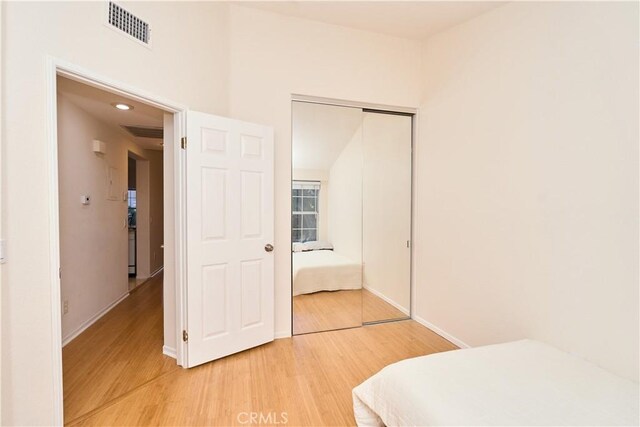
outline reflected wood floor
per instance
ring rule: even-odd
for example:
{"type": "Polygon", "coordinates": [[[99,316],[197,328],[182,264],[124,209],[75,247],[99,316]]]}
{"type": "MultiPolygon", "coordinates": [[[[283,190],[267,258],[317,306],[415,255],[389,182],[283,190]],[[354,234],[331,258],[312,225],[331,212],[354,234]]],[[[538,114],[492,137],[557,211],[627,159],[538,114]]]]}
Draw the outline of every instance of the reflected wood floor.
{"type": "Polygon", "coordinates": [[[402,319],[410,317],[392,305],[365,289],[362,289],[363,309],[362,318],[363,322],[371,322],[398,319],[402,319]]]}
{"type": "Polygon", "coordinates": [[[298,295],[293,297],[293,335],[303,334],[311,332],[326,331],[360,326],[364,322],[373,322],[394,319],[402,319],[409,317],[392,305],[365,289],[355,290],[323,291],[309,294],[298,295]]]}
{"type": "Polygon", "coordinates": [[[308,294],[293,296],[293,335],[306,333],[356,327],[362,325],[362,295],[361,290],[352,290],[324,291],[308,294]]]}
{"type": "Polygon", "coordinates": [[[188,370],[176,366],[174,360],[162,355],[162,297],[160,280],[152,280],[141,287],[64,349],[65,419],[68,425],[241,425],[245,412],[260,412],[282,422],[281,412],[286,412],[289,426],[354,425],[351,389],[388,364],[410,357],[455,349],[454,345],[412,320],[306,335],[283,339],[188,370]]]}

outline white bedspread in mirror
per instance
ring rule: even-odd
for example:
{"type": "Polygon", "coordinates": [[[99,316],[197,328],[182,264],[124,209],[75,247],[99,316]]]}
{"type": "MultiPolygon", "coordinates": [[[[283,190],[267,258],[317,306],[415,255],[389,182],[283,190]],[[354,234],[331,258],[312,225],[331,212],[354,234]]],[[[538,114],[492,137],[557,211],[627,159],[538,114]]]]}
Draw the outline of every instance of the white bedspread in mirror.
{"type": "Polygon", "coordinates": [[[440,353],[406,360],[388,366],[353,390],[354,414],[359,426],[390,426],[479,425],[495,426],[518,425],[639,425],[639,393],[638,384],[610,373],[598,366],[537,341],[523,340],[509,343],[440,353]]]}
{"type": "Polygon", "coordinates": [[[293,296],[321,291],[327,291],[361,289],[362,285],[362,269],[361,264],[353,261],[347,257],[330,250],[316,250],[305,252],[293,252],[293,296]]]}

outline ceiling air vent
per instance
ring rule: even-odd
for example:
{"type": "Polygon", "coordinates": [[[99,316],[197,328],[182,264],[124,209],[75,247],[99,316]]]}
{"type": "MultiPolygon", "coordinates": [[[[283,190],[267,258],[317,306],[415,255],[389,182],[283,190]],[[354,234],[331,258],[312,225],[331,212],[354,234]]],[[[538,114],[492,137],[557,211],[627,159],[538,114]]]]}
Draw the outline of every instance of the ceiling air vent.
{"type": "Polygon", "coordinates": [[[132,14],[120,6],[113,2],[108,2],[108,22],[109,26],[113,27],[123,32],[133,38],[147,45],[150,45],[150,25],[136,16],[132,14]]]}
{"type": "Polygon", "coordinates": [[[152,127],[136,126],[132,126],[122,125],[122,127],[128,131],[132,135],[136,137],[144,138],[148,138],[163,139],[163,127],[152,127]]]}

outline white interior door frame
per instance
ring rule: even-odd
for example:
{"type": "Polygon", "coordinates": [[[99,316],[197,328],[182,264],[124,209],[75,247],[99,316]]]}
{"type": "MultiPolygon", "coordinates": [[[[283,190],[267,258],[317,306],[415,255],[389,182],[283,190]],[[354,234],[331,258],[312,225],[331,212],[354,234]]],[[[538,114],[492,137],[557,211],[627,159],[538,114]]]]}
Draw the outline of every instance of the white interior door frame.
{"type": "Polygon", "coordinates": [[[185,159],[184,151],[180,146],[181,137],[185,135],[186,115],[187,107],[146,92],[130,85],[117,81],[55,57],[47,57],[45,66],[47,105],[46,120],[49,178],[49,206],[50,268],[52,328],[52,341],[51,356],[53,371],[53,395],[54,417],[51,425],[63,425],[62,340],[61,335],[60,270],[59,193],[58,184],[57,79],[58,75],[144,103],[174,114],[174,143],[171,148],[174,155],[174,160],[175,222],[170,225],[175,227],[175,260],[176,316],[175,323],[177,363],[182,366],[185,349],[180,332],[185,324],[186,258],[185,159]]]}

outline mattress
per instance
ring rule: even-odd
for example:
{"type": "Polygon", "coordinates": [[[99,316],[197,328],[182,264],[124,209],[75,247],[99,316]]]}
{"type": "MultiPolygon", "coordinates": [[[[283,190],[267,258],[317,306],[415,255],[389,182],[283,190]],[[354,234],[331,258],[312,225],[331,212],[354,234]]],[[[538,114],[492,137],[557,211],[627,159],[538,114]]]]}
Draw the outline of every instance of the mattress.
{"type": "Polygon", "coordinates": [[[406,360],[388,366],[358,386],[353,391],[354,413],[358,426],[498,425],[639,425],[639,384],[612,374],[597,366],[537,341],[524,340],[510,343],[440,353],[406,360]]]}
{"type": "Polygon", "coordinates": [[[361,264],[353,261],[345,256],[341,255],[330,250],[317,250],[305,252],[293,252],[293,296],[321,291],[328,291],[358,289],[362,288],[362,269],[361,264]]]}

